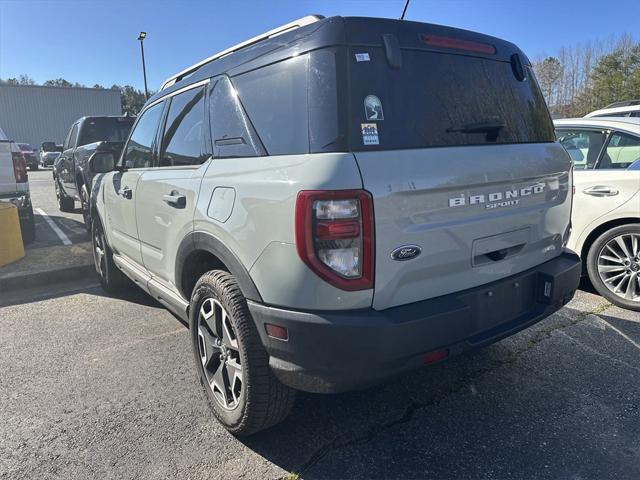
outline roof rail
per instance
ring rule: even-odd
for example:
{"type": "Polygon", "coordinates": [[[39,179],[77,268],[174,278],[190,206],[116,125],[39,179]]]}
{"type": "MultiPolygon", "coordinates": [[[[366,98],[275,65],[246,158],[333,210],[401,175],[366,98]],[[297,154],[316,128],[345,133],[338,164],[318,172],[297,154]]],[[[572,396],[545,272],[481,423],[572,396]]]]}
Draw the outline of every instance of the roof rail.
{"type": "Polygon", "coordinates": [[[309,15],[296,20],[271,30],[247,40],[215,54],[193,65],[173,76],[168,78],[160,87],[160,91],[165,89],[179,81],[183,78],[197,70],[204,65],[215,60],[258,42],[316,22],[326,17],[319,15],[309,15]]]}
{"type": "Polygon", "coordinates": [[[620,107],[631,106],[640,105],[640,99],[634,99],[636,100],[631,100],[615,102],[606,106],[606,107],[603,108],[611,108],[620,107]]]}

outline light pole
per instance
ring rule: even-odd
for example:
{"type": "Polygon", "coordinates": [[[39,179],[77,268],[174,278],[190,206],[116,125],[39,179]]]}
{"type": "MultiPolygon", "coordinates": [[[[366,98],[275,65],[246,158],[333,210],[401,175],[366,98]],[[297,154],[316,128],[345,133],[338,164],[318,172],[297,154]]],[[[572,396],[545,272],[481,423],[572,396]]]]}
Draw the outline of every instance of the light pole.
{"type": "Polygon", "coordinates": [[[143,31],[139,33],[138,39],[140,42],[141,50],[142,62],[144,81],[145,95],[145,99],[148,99],[148,90],[147,85],[146,70],[144,52],[143,42],[146,37],[146,32],[143,31]]]}

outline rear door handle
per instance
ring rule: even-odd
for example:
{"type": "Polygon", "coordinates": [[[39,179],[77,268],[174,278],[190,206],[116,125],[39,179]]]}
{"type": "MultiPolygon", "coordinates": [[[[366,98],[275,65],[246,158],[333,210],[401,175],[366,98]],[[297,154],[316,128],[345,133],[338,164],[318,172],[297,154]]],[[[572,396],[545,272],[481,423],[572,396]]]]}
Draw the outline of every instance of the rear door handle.
{"type": "Polygon", "coordinates": [[[118,194],[125,198],[126,199],[131,199],[132,197],[132,191],[129,187],[125,186],[118,191],[118,194]]]}
{"type": "Polygon", "coordinates": [[[185,208],[186,204],[186,196],[176,191],[173,191],[169,194],[163,195],[163,201],[169,205],[175,208],[185,208]]]}
{"type": "Polygon", "coordinates": [[[618,190],[612,187],[608,186],[594,186],[583,190],[583,193],[593,196],[599,197],[614,196],[619,194],[618,190]]]}

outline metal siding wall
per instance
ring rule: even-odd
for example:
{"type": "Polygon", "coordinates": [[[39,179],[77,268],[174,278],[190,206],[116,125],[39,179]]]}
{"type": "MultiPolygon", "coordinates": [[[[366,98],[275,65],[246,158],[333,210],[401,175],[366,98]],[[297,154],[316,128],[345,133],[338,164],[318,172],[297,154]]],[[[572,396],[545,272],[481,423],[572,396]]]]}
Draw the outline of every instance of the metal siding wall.
{"type": "Polygon", "coordinates": [[[9,138],[15,141],[30,143],[33,148],[39,149],[41,143],[47,141],[54,141],[59,144],[63,143],[65,137],[72,123],[82,116],[103,115],[122,115],[120,91],[103,89],[27,86],[0,85],[0,126],[5,132],[9,138]]]}

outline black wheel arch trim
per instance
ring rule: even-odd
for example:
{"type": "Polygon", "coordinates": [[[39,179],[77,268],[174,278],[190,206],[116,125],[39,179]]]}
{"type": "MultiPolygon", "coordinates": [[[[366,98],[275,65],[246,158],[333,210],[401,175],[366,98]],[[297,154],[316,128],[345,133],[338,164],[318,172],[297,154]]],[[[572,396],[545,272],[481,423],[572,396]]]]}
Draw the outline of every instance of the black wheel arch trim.
{"type": "MultiPolygon", "coordinates": [[[[217,238],[211,234],[203,231],[195,231],[187,235],[182,241],[177,251],[176,258],[175,275],[176,283],[181,283],[182,275],[185,262],[189,255],[196,251],[205,251],[215,256],[228,268],[229,272],[235,277],[242,292],[247,300],[262,302],[262,298],[248,271],[234,253],[222,242],[217,238]]],[[[187,298],[181,284],[179,286],[180,293],[187,298]]]]}

